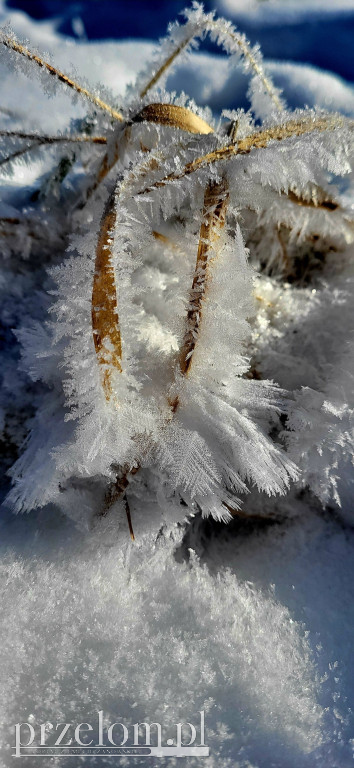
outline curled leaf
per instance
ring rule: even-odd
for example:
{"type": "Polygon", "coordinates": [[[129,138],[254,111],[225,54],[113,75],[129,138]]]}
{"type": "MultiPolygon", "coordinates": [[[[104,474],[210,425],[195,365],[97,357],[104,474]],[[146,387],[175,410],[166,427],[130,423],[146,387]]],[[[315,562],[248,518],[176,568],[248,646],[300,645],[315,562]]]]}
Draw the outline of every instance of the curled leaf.
{"type": "Polygon", "coordinates": [[[213,133],[213,128],[201,118],[189,109],[172,104],[154,103],[144,107],[134,120],[137,122],[146,121],[178,128],[185,131],[195,134],[206,134],[213,133]]]}

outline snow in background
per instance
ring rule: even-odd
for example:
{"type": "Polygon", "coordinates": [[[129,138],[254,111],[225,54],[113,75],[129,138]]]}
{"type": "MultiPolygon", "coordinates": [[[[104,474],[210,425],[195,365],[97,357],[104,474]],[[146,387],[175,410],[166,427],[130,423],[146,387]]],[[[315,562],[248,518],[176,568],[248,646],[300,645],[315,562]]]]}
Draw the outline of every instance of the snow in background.
{"type": "MultiPolygon", "coordinates": [[[[216,10],[234,21],[246,34],[251,43],[260,43],[264,56],[282,61],[291,60],[314,65],[338,74],[353,82],[354,78],[353,38],[354,30],[354,1],[349,0],[204,0],[205,11],[216,10]]],[[[123,0],[7,0],[7,7],[13,11],[19,8],[39,20],[51,19],[56,32],[77,39],[101,40],[118,39],[157,39],[165,34],[168,22],[177,17],[185,6],[185,0],[134,0],[130,2],[123,0]]],[[[205,48],[215,52],[215,46],[207,40],[205,48]]]]}
{"type": "MultiPolygon", "coordinates": [[[[194,722],[200,709],[205,709],[210,758],[187,762],[210,768],[344,768],[353,764],[354,719],[353,640],[354,617],[353,530],[340,518],[328,517],[305,492],[302,498],[289,497],[280,503],[251,497],[246,504],[271,511],[280,506],[289,517],[288,523],[257,526],[236,521],[228,527],[195,519],[187,526],[161,522],[153,502],[148,499],[135,525],[136,543],[132,545],[125,527],[110,519],[85,536],[52,509],[17,519],[4,509],[1,524],[1,553],[2,635],[0,644],[2,749],[1,768],[12,765],[13,724],[20,721],[90,722],[102,708],[107,722],[162,722],[165,728],[180,720],[194,722]]],[[[56,21],[33,22],[25,15],[0,4],[0,22],[10,21],[16,33],[53,54],[56,63],[67,71],[69,61],[93,83],[99,81],[110,87],[117,100],[152,51],[152,41],[89,42],[59,35],[56,21]]],[[[214,110],[242,105],[247,85],[242,75],[230,72],[223,56],[204,52],[194,54],[171,78],[168,86],[181,91],[187,81],[189,94],[214,110]]],[[[320,72],[308,64],[267,62],[268,69],[292,106],[315,103],[354,114],[353,88],[335,73],[320,72]]],[[[71,115],[85,113],[79,102],[75,108],[65,94],[48,103],[36,85],[1,69],[1,105],[21,112],[21,124],[42,129],[55,132],[67,125],[71,115]]],[[[265,24],[266,7],[272,11],[274,23],[283,24],[295,3],[270,2],[237,4],[247,23],[265,24]]],[[[2,204],[10,207],[14,190],[32,184],[38,170],[31,165],[22,167],[4,193],[2,204]]],[[[334,37],[351,2],[327,3],[334,37]]],[[[309,22],[318,13],[318,2],[301,0],[298,20],[309,22]]],[[[236,14],[236,1],[219,0],[218,8],[228,15],[236,14]]],[[[9,285],[9,313],[16,301],[15,288],[9,285]]],[[[11,361],[5,359],[9,377],[15,376],[11,361]]],[[[320,40],[312,40],[312,47],[321,48],[320,40]]],[[[28,296],[28,312],[34,302],[28,296]]]]}

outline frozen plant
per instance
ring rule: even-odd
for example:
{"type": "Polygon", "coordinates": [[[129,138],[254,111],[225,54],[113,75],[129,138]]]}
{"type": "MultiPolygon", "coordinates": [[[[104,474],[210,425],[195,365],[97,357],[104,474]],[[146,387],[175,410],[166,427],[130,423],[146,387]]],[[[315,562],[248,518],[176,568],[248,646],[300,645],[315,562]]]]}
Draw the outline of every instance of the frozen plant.
{"type": "MultiPolygon", "coordinates": [[[[58,136],[45,136],[37,132],[3,131],[2,166],[11,170],[14,159],[50,151],[56,160],[32,200],[27,220],[20,214],[11,231],[9,250],[15,259],[25,240],[27,254],[41,248],[50,262],[53,300],[47,319],[25,324],[17,333],[23,347],[22,367],[34,381],[43,383],[22,454],[11,470],[14,486],[7,499],[17,512],[53,503],[75,518],[86,522],[114,506],[125,511],[134,537],[128,500],[147,499],[154,493],[161,507],[178,516],[187,508],[226,521],[241,510],[241,498],[253,486],[269,495],[285,493],[301,476],[296,464],[306,463],[303,429],[291,404],[290,456],[280,444],[281,418],[289,409],[295,387],[274,384],[277,369],[265,380],[257,370],[254,329],[269,274],[275,287],[285,281],[295,293],[336,251],[345,254],[353,235],[350,210],[340,202],[339,180],[350,174],[353,146],[352,122],[340,114],[308,109],[290,111],[265,72],[260,53],[230,23],[205,12],[194,2],[184,25],[172,24],[154,59],[127,94],[126,102],[117,109],[111,96],[78,84],[73,77],[65,75],[5,29],[0,40],[7,60],[30,76],[37,75],[50,95],[60,85],[91,104],[89,115],[58,136]],[[208,33],[250,76],[249,111],[235,110],[216,117],[186,97],[165,91],[164,83],[173,66],[208,33]],[[67,232],[71,232],[67,256],[59,264],[55,252],[67,232]],[[256,293],[253,286],[257,269],[260,274],[256,293]]],[[[328,407],[314,396],[316,439],[326,443],[328,407]]],[[[341,406],[332,407],[336,452],[347,451],[351,437],[341,438],[341,406]]],[[[327,480],[309,484],[326,502],[333,482],[324,465],[318,469],[327,480]]]]}

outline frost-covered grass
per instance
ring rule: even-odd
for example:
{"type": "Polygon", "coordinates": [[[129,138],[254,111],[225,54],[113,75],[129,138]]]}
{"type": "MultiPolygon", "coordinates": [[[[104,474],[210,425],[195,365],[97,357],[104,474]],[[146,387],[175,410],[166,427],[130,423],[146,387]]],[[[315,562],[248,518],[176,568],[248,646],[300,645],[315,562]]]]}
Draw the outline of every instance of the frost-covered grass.
{"type": "MultiPolygon", "coordinates": [[[[2,321],[6,334],[2,402],[6,467],[11,463],[35,412],[34,458],[24,482],[26,506],[47,503],[43,511],[12,519],[8,506],[3,513],[1,575],[3,620],[1,645],[4,767],[12,763],[13,724],[32,716],[35,721],[94,722],[95,713],[102,708],[108,723],[162,720],[165,727],[205,709],[210,758],[189,763],[221,767],[333,768],[352,765],[351,741],[354,736],[351,638],[353,632],[353,513],[352,436],[353,385],[352,346],[353,253],[349,245],[351,190],[337,179],[340,210],[313,209],[283,195],[310,170],[312,183],[334,180],[322,169],[327,164],[338,175],[346,172],[345,140],[322,137],[234,162],[228,188],[239,224],[230,225],[208,295],[210,315],[199,329],[200,376],[180,390],[182,427],[196,428],[201,439],[210,440],[217,462],[229,439],[233,446],[235,415],[222,402],[213,414],[208,393],[201,396],[199,387],[233,387],[239,415],[249,430],[254,418],[250,452],[242,456],[243,443],[233,455],[242,480],[264,479],[263,489],[286,490],[289,455],[302,470],[298,483],[285,498],[269,500],[263,491],[243,496],[243,512],[251,521],[235,520],[230,526],[202,520],[198,514],[185,522],[187,492],[181,505],[173,490],[187,471],[187,482],[199,483],[205,512],[204,486],[215,468],[205,451],[183,438],[200,474],[181,460],[178,430],[159,433],[161,400],[171,383],[166,373],[183,342],[183,314],[192,281],[209,169],[201,173],[198,182],[181,188],[179,221],[171,223],[172,196],[161,196],[166,222],[161,215],[159,198],[150,211],[131,202],[131,190],[119,201],[115,259],[119,276],[122,339],[130,339],[139,363],[129,372],[128,389],[135,375],[145,397],[126,413],[123,428],[130,428],[152,414],[146,413],[152,382],[159,399],[155,413],[156,434],[165,449],[176,451],[173,464],[162,458],[133,477],[129,491],[136,543],[130,542],[121,500],[109,516],[94,522],[95,513],[101,508],[107,467],[124,444],[124,429],[118,435],[111,431],[115,415],[109,410],[106,433],[94,453],[105,397],[85,427],[86,384],[95,368],[89,301],[93,276],[93,257],[102,211],[109,190],[99,195],[87,208],[89,237],[82,237],[82,213],[72,228],[81,226],[81,239],[64,266],[60,231],[30,250],[25,235],[5,257],[1,268],[2,321]],[[271,433],[268,415],[276,390],[262,382],[268,378],[288,392],[287,417],[274,415],[271,433]],[[181,261],[163,251],[150,229],[161,226],[161,234],[176,240],[181,261]],[[311,253],[287,232],[299,228],[304,236],[318,233],[323,238],[311,253]],[[119,261],[128,241],[140,268],[127,278],[129,247],[122,270],[119,261]],[[73,421],[63,421],[69,401],[78,411],[83,430],[73,435],[73,421]],[[9,329],[22,327],[23,360],[20,362],[9,329]],[[63,405],[63,360],[78,391],[65,387],[66,406],[63,405]],[[47,310],[57,287],[56,322],[46,326],[47,310]],[[260,270],[251,289],[252,273],[245,260],[244,240],[251,250],[251,264],[260,270]],[[224,333],[233,298],[238,312],[232,332],[224,333]],[[295,273],[287,274],[280,261],[285,248],[295,273]],[[211,385],[203,364],[218,361],[211,385]],[[251,379],[242,376],[249,368],[242,357],[242,342],[251,361],[251,379]],[[229,372],[231,358],[238,361],[237,387],[229,372]],[[48,383],[29,385],[28,371],[48,383]],[[274,224],[281,214],[284,228],[274,237],[274,224]],[[67,492],[58,489],[58,479],[69,478],[67,492]],[[182,196],[194,203],[193,221],[182,196]],[[58,507],[82,526],[80,532],[58,507]],[[49,277],[44,267],[49,261],[55,269],[49,277]],[[73,468],[80,480],[70,487],[73,468]]],[[[62,69],[72,60],[80,73],[120,94],[152,54],[150,43],[80,44],[75,46],[59,41],[49,24],[38,28],[18,13],[11,19],[17,35],[51,50],[62,69]]],[[[244,75],[230,74],[224,58],[194,52],[167,84],[180,92],[188,81],[190,95],[206,110],[194,109],[217,129],[220,106],[234,110],[247,99],[244,75]]],[[[354,115],[352,88],[330,74],[290,64],[266,63],[265,68],[292,108],[305,103],[354,115]]],[[[86,111],[59,90],[49,109],[40,86],[3,74],[3,104],[27,113],[24,127],[54,134],[86,111]]],[[[43,153],[26,165],[19,161],[13,178],[5,177],[2,216],[19,215],[37,178],[48,171],[43,153]]],[[[203,136],[180,151],[180,168],[200,152],[214,149],[213,137],[203,136]]],[[[169,127],[140,129],[135,142],[159,136],[159,147],[170,148],[169,127]]],[[[240,139],[246,139],[254,130],[249,115],[230,113],[239,120],[240,139]]],[[[96,396],[100,386],[99,370],[93,375],[96,396]]],[[[171,172],[177,148],[164,175],[171,172]]],[[[127,160],[136,161],[135,146],[127,160]]],[[[198,349],[192,347],[198,369],[198,349]]]]}

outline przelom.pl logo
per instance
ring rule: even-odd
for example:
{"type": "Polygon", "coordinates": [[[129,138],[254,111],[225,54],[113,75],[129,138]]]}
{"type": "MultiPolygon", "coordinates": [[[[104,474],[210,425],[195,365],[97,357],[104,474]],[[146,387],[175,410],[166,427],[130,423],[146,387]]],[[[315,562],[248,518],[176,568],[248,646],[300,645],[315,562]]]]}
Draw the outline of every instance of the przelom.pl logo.
{"type": "Polygon", "coordinates": [[[14,757],[40,757],[105,756],[174,757],[209,756],[209,748],[205,744],[205,725],[204,710],[198,713],[200,717],[197,726],[189,722],[176,724],[168,729],[169,738],[163,739],[163,726],[157,722],[150,723],[145,722],[137,723],[128,726],[121,722],[105,725],[103,711],[98,711],[96,723],[83,722],[79,724],[46,722],[36,725],[31,717],[31,722],[24,722],[15,724],[15,734],[14,757]]]}

